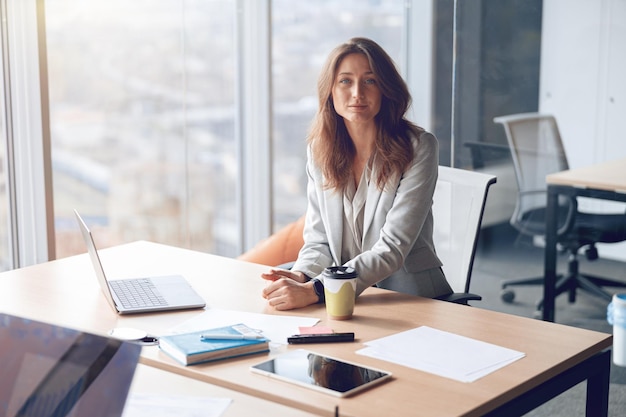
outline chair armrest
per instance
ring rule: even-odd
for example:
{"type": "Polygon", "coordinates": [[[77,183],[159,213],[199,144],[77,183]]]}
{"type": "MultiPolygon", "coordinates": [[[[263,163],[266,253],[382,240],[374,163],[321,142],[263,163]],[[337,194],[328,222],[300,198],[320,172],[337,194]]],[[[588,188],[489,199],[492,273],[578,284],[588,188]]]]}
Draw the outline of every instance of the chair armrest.
{"type": "MultiPolygon", "coordinates": [[[[535,222],[534,226],[525,219],[525,215],[538,208],[533,202],[537,196],[541,196],[541,200],[545,200],[547,193],[546,189],[537,189],[533,190],[525,190],[519,192],[515,209],[511,219],[511,224],[522,233],[529,235],[545,235],[545,213],[542,212],[545,205],[539,209],[542,211],[540,224],[535,222]]],[[[578,204],[576,198],[572,196],[559,196],[557,236],[562,236],[569,233],[574,225],[578,208],[578,204]]]]}
{"type": "Polygon", "coordinates": [[[510,150],[508,146],[504,145],[481,142],[467,141],[463,144],[470,150],[472,165],[472,169],[478,169],[485,168],[487,161],[502,160],[510,160],[510,150]]]}
{"type": "Polygon", "coordinates": [[[437,297],[434,299],[461,304],[468,305],[468,301],[473,300],[482,300],[482,297],[480,295],[469,293],[452,293],[447,295],[437,297]]]}

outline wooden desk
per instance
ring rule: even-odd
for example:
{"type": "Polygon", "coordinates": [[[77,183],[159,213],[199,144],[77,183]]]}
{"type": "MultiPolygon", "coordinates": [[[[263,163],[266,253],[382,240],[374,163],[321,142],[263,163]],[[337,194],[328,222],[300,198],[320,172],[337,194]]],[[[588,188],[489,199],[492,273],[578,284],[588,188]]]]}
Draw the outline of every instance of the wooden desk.
{"type": "MultiPolygon", "coordinates": [[[[611,335],[459,305],[370,288],[357,301],[354,320],[332,321],[326,319],[323,307],[316,305],[290,312],[278,313],[321,318],[321,323],[340,331],[355,331],[357,343],[308,345],[308,349],[391,371],[395,377],[389,382],[350,398],[340,399],[250,373],[249,366],[265,359],[263,355],[187,367],[180,366],[156,347],[144,347],[141,358],[143,364],[314,414],[332,416],[337,405],[342,416],[418,415],[445,416],[521,415],[584,380],[588,381],[587,407],[595,415],[607,415],[611,335]],[[429,326],[524,352],[526,357],[473,383],[463,383],[356,354],[363,342],[422,325],[429,326]]],[[[99,290],[86,254],[0,274],[0,305],[5,312],[99,333],[116,326],[137,327],[158,334],[202,312],[197,311],[119,316],[112,312],[99,290]]],[[[146,242],[136,242],[103,250],[100,257],[110,278],[175,273],[184,274],[206,299],[208,308],[234,309],[260,313],[275,313],[259,295],[265,283],[258,275],[268,267],[146,242]]]]}
{"type": "Polygon", "coordinates": [[[558,195],[564,195],[575,197],[585,197],[626,202],[626,158],[591,166],[554,173],[547,176],[546,181],[548,185],[546,223],[546,238],[544,270],[543,320],[555,321],[555,294],[557,254],[557,215],[558,195]]]}

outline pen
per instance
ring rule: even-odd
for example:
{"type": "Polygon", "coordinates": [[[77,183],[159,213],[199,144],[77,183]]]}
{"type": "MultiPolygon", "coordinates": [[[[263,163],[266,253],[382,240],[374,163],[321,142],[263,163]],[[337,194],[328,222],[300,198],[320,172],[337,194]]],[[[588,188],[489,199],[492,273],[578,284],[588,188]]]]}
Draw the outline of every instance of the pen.
{"type": "Polygon", "coordinates": [[[256,340],[265,338],[261,335],[255,334],[203,334],[200,339],[206,340],[210,340],[208,339],[215,340],[256,340]]]}
{"type": "Polygon", "coordinates": [[[316,334],[310,334],[294,335],[290,336],[287,340],[289,344],[317,343],[342,342],[352,342],[355,338],[355,334],[352,332],[348,332],[344,333],[338,333],[316,334]]]}

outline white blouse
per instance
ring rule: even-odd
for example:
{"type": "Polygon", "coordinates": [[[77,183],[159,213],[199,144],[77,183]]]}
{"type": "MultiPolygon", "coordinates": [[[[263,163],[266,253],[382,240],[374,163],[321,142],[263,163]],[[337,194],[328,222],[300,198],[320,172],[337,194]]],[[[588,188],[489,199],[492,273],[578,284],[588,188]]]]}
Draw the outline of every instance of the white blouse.
{"type": "Polygon", "coordinates": [[[365,207],[368,187],[371,174],[371,158],[361,176],[357,189],[351,180],[344,192],[343,199],[344,213],[341,261],[344,264],[358,255],[362,252],[363,230],[365,207]]]}

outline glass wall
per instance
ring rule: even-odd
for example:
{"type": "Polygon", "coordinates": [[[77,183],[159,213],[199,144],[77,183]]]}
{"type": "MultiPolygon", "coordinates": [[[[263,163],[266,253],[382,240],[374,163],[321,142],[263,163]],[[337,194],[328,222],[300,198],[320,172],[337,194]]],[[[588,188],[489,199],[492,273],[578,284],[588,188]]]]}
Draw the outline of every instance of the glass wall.
{"type": "Polygon", "coordinates": [[[306,175],[305,171],[306,153],[305,141],[309,125],[317,108],[316,84],[318,75],[327,56],[334,47],[357,35],[371,38],[380,44],[396,62],[400,68],[404,58],[402,47],[407,29],[405,23],[405,0],[368,1],[366,8],[361,0],[338,1],[272,0],[272,34],[273,166],[274,230],[279,228],[303,215],[306,209],[306,175]]]}
{"type": "Polygon", "coordinates": [[[443,164],[472,169],[477,164],[508,158],[508,148],[499,154],[497,146],[481,146],[475,144],[507,145],[503,129],[492,121],[494,117],[505,114],[538,111],[539,102],[539,87],[540,57],[542,33],[542,0],[509,0],[503,1],[485,0],[462,2],[446,1],[436,2],[437,14],[440,18],[437,30],[439,45],[435,61],[436,68],[444,70],[436,72],[437,93],[434,97],[437,117],[436,132],[440,138],[451,138],[440,151],[443,164]],[[479,162],[475,157],[484,157],[479,162]]]}
{"type": "Polygon", "coordinates": [[[48,59],[52,151],[57,258],[84,251],[72,210],[77,209],[93,229],[97,243],[101,247],[137,240],[148,240],[226,255],[236,255],[238,230],[236,203],[237,161],[234,137],[235,17],[235,0],[109,0],[105,1],[47,0],[45,9],[48,59]]]}

